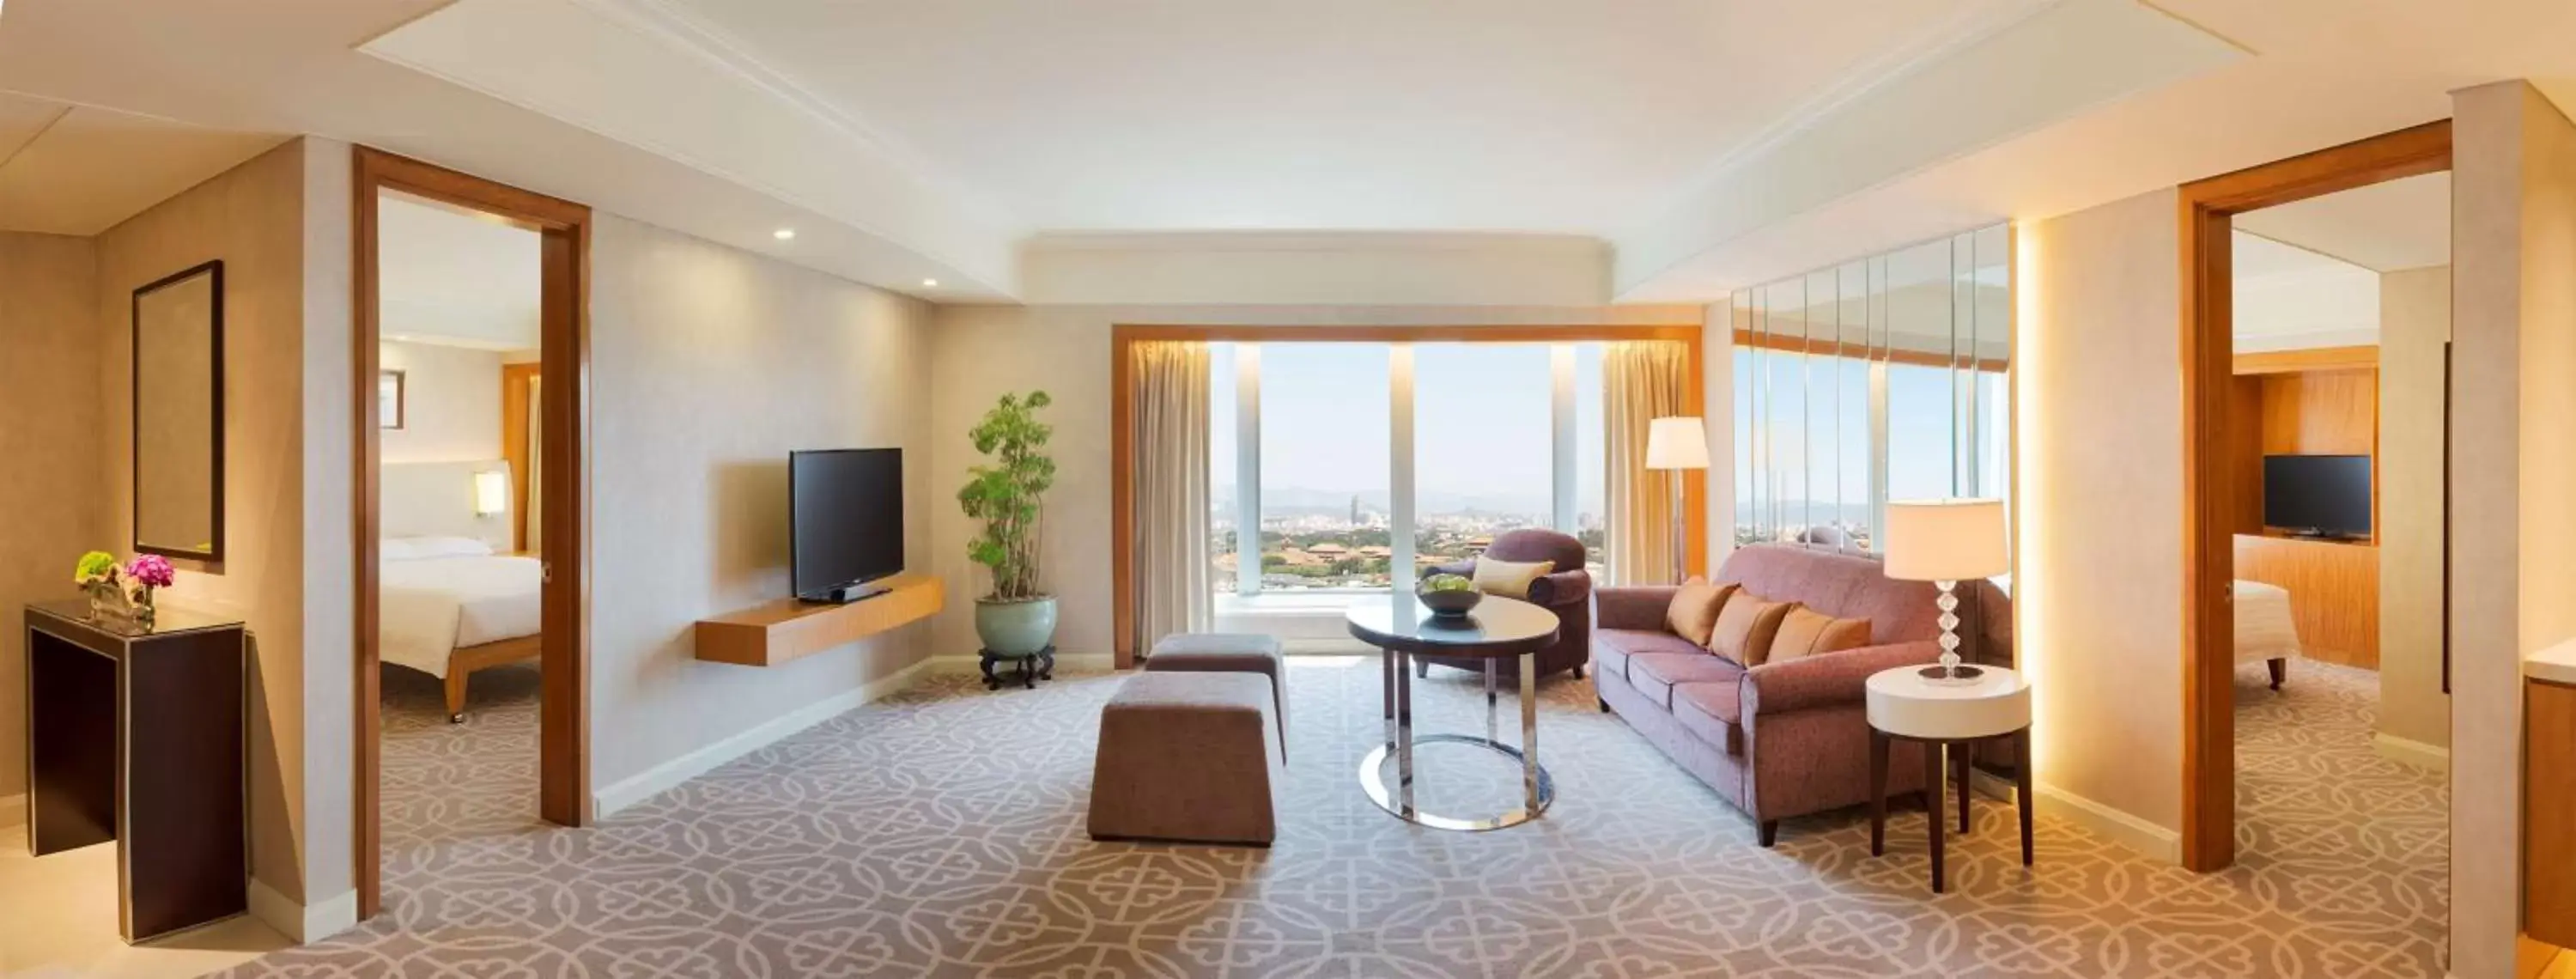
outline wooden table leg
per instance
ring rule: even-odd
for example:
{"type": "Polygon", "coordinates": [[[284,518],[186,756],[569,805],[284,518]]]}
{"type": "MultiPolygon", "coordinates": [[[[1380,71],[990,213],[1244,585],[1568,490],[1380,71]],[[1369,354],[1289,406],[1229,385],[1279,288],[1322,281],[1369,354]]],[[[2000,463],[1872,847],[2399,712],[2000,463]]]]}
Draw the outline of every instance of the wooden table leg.
{"type": "Polygon", "coordinates": [[[1958,833],[1963,836],[1970,834],[1972,827],[1970,808],[1971,804],[1971,776],[1974,741],[1961,741],[1948,747],[1958,787],[1958,833]]]}
{"type": "Polygon", "coordinates": [[[1946,780],[1943,761],[1943,745],[1938,742],[1924,742],[1927,811],[1932,889],[1936,894],[1945,891],[1944,864],[1944,827],[1945,817],[1943,801],[1944,784],[1946,780]]]}
{"type": "Polygon", "coordinates": [[[2035,805],[2029,728],[2024,728],[2013,735],[2016,776],[2017,801],[2022,861],[2026,868],[2034,864],[2033,843],[2033,811],[2035,805]]]}
{"type": "Polygon", "coordinates": [[[1889,735],[1874,728],[1870,730],[1869,751],[1871,819],[1871,856],[1879,856],[1884,854],[1884,830],[1886,814],[1886,788],[1889,757],[1889,735]]]}

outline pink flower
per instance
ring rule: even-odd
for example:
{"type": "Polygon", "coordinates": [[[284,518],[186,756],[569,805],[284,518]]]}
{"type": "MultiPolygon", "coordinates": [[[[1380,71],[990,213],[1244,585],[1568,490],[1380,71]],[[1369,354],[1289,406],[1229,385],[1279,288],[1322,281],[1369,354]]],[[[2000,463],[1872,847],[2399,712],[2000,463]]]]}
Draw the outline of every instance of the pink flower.
{"type": "Polygon", "coordinates": [[[130,563],[127,569],[128,576],[138,583],[150,587],[167,587],[173,584],[176,572],[167,559],[161,556],[148,554],[135,557],[130,563]]]}

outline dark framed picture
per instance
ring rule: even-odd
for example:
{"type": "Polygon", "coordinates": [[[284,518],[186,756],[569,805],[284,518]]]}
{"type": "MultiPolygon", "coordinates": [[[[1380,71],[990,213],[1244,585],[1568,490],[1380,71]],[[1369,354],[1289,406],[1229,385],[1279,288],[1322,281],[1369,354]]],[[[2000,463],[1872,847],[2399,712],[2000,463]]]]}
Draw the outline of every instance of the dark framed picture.
{"type": "Polygon", "coordinates": [[[379,424],[382,429],[396,430],[405,429],[405,372],[400,370],[383,370],[379,372],[378,395],[379,424]]]}

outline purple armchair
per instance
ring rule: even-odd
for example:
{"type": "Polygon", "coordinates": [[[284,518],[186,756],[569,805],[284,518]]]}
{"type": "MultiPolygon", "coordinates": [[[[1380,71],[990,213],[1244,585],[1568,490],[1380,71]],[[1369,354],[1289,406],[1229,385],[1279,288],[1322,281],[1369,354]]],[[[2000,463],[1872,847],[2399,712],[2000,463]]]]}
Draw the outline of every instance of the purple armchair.
{"type": "MultiPolygon", "coordinates": [[[[1539,678],[1570,669],[1579,680],[1590,655],[1592,624],[1592,583],[1585,566],[1586,549],[1576,538],[1549,530],[1523,529],[1506,532],[1493,540],[1484,553],[1497,560],[1516,562],[1553,561],[1558,570],[1533,581],[1527,599],[1557,614],[1561,630],[1556,643],[1536,654],[1535,673],[1539,678]]],[[[1417,656],[1417,671],[1425,675],[1433,664],[1481,672],[1484,660],[1476,658],[1450,658],[1417,656]]],[[[1473,560],[1433,567],[1433,573],[1473,574],[1473,560]]]]}

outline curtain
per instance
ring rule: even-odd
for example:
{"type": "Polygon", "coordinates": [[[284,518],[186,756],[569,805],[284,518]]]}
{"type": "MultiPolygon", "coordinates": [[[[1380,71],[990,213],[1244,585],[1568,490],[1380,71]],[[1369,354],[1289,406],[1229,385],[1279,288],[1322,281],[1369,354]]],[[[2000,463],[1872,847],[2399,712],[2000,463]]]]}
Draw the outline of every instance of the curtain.
{"type": "Polygon", "coordinates": [[[1175,633],[1208,631],[1212,626],[1209,399],[1210,395],[1210,355],[1205,342],[1139,342],[1130,346],[1131,443],[1135,546],[1136,649],[1147,650],[1161,637],[1175,633]]]}
{"type": "Polygon", "coordinates": [[[1673,491],[1675,473],[1645,469],[1648,435],[1651,419],[1684,414],[1687,356],[1683,344],[1667,341],[1612,342],[1604,353],[1603,380],[1607,473],[1606,571],[1610,584],[1644,584],[1670,581],[1677,556],[1673,552],[1673,491]]]}
{"type": "Polygon", "coordinates": [[[524,517],[524,550],[531,554],[541,554],[542,478],[542,423],[544,402],[541,396],[541,376],[533,375],[527,379],[526,437],[527,441],[526,476],[527,495],[524,517]]]}

